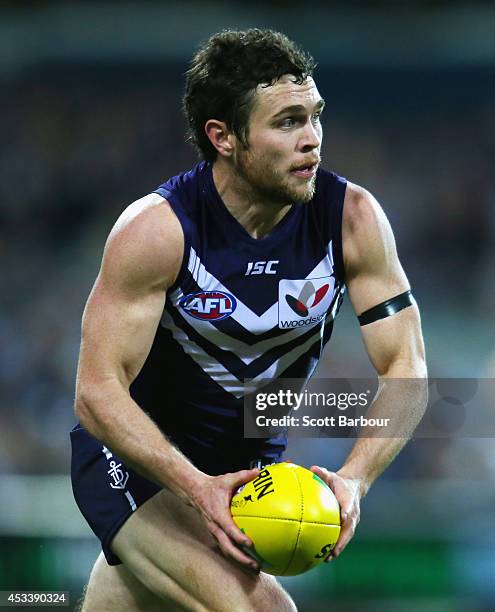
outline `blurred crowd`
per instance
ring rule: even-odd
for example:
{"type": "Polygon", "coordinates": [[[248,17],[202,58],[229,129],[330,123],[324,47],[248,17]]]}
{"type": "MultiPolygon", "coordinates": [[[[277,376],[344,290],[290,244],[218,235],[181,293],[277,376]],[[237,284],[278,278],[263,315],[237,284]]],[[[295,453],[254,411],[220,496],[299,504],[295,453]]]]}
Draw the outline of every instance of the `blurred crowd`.
{"type": "MultiPolygon", "coordinates": [[[[168,177],[190,167],[196,160],[195,152],[185,140],[185,123],[179,111],[184,66],[171,65],[143,66],[122,64],[115,66],[50,66],[3,80],[0,107],[0,252],[2,267],[0,278],[0,472],[52,473],[68,471],[68,433],[75,421],[72,408],[81,316],[87,295],[97,271],[105,238],[119,212],[133,200],[147,193],[168,177]]],[[[394,228],[402,261],[422,307],[431,368],[436,375],[448,375],[481,376],[493,341],[493,303],[495,296],[495,274],[492,260],[495,243],[495,186],[492,168],[495,155],[495,104],[473,91],[471,100],[458,106],[449,97],[446,104],[414,109],[410,102],[401,107],[399,93],[393,102],[376,92],[374,108],[366,108],[366,86],[350,100],[340,100],[330,73],[322,69],[317,75],[320,92],[327,99],[323,153],[324,166],[370,189],[382,203],[394,228]]]]}

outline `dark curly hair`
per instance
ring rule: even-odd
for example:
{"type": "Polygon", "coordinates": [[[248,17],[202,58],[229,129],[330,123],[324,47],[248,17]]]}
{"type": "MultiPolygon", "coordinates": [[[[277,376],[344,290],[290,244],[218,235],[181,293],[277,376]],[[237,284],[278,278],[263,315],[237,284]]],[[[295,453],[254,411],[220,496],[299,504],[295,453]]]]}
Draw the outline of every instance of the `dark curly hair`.
{"type": "Polygon", "coordinates": [[[253,105],[256,88],[259,84],[270,85],[286,74],[294,75],[296,83],[302,83],[313,71],[316,65],[312,57],[287,38],[284,34],[267,29],[251,29],[244,31],[225,30],[212,36],[196,53],[186,74],[186,85],[183,100],[183,108],[188,124],[188,137],[206,160],[212,161],[216,158],[217,152],[204,131],[205,124],[210,118],[224,121],[229,129],[233,131],[243,145],[247,148],[248,126],[249,116],[253,105]]]}

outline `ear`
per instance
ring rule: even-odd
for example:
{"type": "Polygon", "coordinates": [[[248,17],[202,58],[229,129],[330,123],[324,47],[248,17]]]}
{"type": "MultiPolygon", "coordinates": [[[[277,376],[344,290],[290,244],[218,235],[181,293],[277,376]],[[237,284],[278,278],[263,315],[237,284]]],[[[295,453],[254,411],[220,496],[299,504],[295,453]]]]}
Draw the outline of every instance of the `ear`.
{"type": "Polygon", "coordinates": [[[234,135],[229,131],[225,122],[220,121],[213,119],[209,119],[205,125],[205,132],[210,141],[220,155],[227,157],[231,157],[235,149],[234,144],[234,135]]]}

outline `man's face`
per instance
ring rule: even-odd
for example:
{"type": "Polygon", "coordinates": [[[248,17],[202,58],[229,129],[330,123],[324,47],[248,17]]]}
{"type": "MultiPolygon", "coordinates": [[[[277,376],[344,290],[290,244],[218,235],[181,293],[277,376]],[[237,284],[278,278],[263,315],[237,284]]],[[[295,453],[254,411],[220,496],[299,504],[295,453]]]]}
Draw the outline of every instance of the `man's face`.
{"type": "Polygon", "coordinates": [[[302,203],[310,201],[314,194],[316,173],[320,160],[320,152],[322,136],[320,117],[324,104],[312,78],[308,77],[302,84],[296,84],[290,75],[285,75],[273,85],[266,87],[258,86],[252,111],[249,119],[248,148],[244,149],[239,141],[236,148],[235,161],[239,175],[247,183],[254,196],[277,204],[302,203]]]}

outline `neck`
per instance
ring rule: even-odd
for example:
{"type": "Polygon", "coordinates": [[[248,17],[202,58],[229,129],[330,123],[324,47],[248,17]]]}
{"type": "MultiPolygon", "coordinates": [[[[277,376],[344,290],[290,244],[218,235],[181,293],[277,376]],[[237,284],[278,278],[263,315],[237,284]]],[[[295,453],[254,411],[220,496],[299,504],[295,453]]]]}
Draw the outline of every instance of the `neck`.
{"type": "Polygon", "coordinates": [[[258,239],[267,236],[291,208],[291,204],[276,203],[265,199],[258,193],[224,160],[220,158],[213,163],[213,178],[216,188],[226,207],[232,215],[244,228],[251,237],[258,239]]]}

